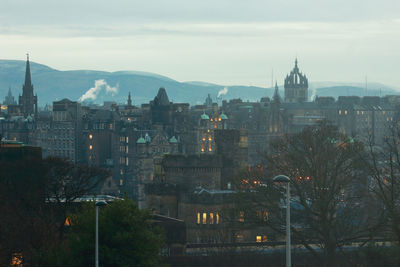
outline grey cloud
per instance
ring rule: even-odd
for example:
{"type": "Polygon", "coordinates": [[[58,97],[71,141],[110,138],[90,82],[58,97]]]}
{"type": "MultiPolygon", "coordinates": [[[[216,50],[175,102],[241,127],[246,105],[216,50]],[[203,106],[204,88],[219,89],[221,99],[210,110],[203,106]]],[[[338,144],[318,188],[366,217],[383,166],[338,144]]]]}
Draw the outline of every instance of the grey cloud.
{"type": "Polygon", "coordinates": [[[394,18],[399,16],[400,4],[398,0],[338,0],[334,1],[318,0],[300,1],[296,0],[276,1],[254,0],[245,1],[231,0],[222,0],[214,1],[208,0],[196,1],[180,0],[158,1],[153,0],[139,1],[118,0],[114,1],[102,0],[96,1],[92,0],[82,1],[75,0],[65,1],[41,0],[2,0],[0,7],[1,24],[12,25],[40,25],[44,24],[59,25],[105,25],[111,23],[122,23],[177,22],[234,22],[291,21],[345,21],[394,18]]]}

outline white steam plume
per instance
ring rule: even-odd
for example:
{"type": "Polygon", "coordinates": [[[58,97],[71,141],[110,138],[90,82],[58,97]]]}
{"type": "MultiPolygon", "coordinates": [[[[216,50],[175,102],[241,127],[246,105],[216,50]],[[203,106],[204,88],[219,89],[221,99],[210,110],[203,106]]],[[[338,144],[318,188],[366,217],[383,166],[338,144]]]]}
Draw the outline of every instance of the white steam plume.
{"type": "Polygon", "coordinates": [[[314,101],[316,96],[317,91],[316,88],[313,88],[312,90],[312,94],[310,98],[311,101],[314,101]]]}
{"type": "Polygon", "coordinates": [[[226,95],[228,92],[228,87],[224,87],[223,89],[218,92],[217,97],[217,98],[223,95],[226,95]]]}
{"type": "Polygon", "coordinates": [[[96,99],[100,92],[104,89],[104,90],[106,94],[110,94],[113,96],[118,93],[118,84],[114,87],[112,87],[109,85],[107,83],[104,79],[99,79],[101,80],[95,80],[95,82],[94,87],[93,87],[88,90],[80,97],[78,101],[82,102],[88,100],[92,100],[92,101],[96,100],[96,99]]]}

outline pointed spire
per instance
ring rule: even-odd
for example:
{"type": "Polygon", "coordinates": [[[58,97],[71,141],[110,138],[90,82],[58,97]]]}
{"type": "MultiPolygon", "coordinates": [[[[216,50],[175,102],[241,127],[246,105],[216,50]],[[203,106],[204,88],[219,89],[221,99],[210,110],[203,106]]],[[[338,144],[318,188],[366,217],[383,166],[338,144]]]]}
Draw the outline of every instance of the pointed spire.
{"type": "Polygon", "coordinates": [[[278,88],[277,82],[277,80],[275,84],[275,89],[273,97],[273,101],[276,103],[280,103],[279,86],[278,88]]]}
{"type": "Polygon", "coordinates": [[[30,65],[29,58],[29,54],[27,53],[26,69],[25,78],[25,86],[29,87],[32,86],[31,79],[30,65]]]}
{"type": "Polygon", "coordinates": [[[129,91],[128,98],[127,105],[130,106],[132,105],[131,94],[129,91]]]}

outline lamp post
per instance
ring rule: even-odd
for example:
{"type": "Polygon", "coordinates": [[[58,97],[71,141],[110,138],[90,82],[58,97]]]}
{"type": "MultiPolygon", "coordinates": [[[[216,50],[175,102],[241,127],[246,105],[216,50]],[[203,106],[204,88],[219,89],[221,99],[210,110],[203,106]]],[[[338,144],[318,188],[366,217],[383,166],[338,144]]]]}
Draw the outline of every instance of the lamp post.
{"type": "Polygon", "coordinates": [[[279,175],[273,178],[274,183],[275,182],[284,183],[286,184],[286,267],[291,267],[291,246],[290,225],[290,178],[284,175],[279,175]]]}
{"type": "Polygon", "coordinates": [[[98,210],[100,206],[105,206],[108,204],[104,201],[97,201],[95,205],[96,205],[96,225],[95,248],[95,267],[98,267],[99,265],[99,261],[98,244],[98,210]]]}

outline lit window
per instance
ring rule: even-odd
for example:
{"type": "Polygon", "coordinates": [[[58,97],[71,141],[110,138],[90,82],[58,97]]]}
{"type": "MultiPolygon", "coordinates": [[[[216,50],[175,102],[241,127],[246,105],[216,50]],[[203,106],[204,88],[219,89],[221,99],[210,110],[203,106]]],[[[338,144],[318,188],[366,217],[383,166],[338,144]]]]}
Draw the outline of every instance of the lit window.
{"type": "Polygon", "coordinates": [[[237,234],[236,237],[236,241],[240,241],[239,242],[243,241],[244,237],[244,235],[242,234],[237,234]]]}
{"type": "Polygon", "coordinates": [[[219,116],[218,121],[221,121],[221,117],[220,118],[219,116]]]}
{"type": "Polygon", "coordinates": [[[344,113],[346,116],[348,112],[347,111],[346,109],[344,113]]]}
{"type": "Polygon", "coordinates": [[[212,137],[210,135],[208,138],[209,141],[212,141],[212,137]]]}
{"type": "Polygon", "coordinates": [[[214,124],[214,129],[217,129],[218,125],[217,127],[217,124],[214,124]]]}
{"type": "Polygon", "coordinates": [[[12,255],[11,262],[11,266],[22,266],[23,256],[22,258],[22,253],[13,253],[12,255]]]}
{"type": "Polygon", "coordinates": [[[124,185],[123,184],[123,179],[120,179],[120,186],[124,185]]]}
{"type": "Polygon", "coordinates": [[[128,150],[128,146],[126,146],[126,153],[128,153],[129,149],[128,150]]]}
{"type": "Polygon", "coordinates": [[[70,218],[67,217],[64,223],[64,226],[70,226],[71,225],[71,221],[70,218]]]}
{"type": "Polygon", "coordinates": [[[267,242],[268,238],[266,235],[263,235],[263,240],[261,241],[266,242],[267,242]]]}
{"type": "Polygon", "coordinates": [[[256,242],[259,243],[262,241],[262,236],[256,236],[256,242]]]}
{"type": "Polygon", "coordinates": [[[201,152],[204,152],[205,151],[204,147],[201,147],[201,152]]]}
{"type": "Polygon", "coordinates": [[[211,152],[212,151],[212,147],[210,146],[208,150],[211,152]]]}
{"type": "Polygon", "coordinates": [[[206,141],[206,137],[203,136],[202,141],[206,141]]]}
{"type": "Polygon", "coordinates": [[[218,213],[216,213],[216,224],[219,224],[220,222],[220,218],[218,213]]]}
{"type": "Polygon", "coordinates": [[[199,211],[197,214],[197,224],[200,224],[201,219],[201,215],[199,211]]]}
{"type": "Polygon", "coordinates": [[[342,112],[340,111],[342,110],[339,110],[339,114],[340,116],[342,112]]]}
{"type": "Polygon", "coordinates": [[[126,158],[126,166],[130,165],[129,164],[129,160],[127,156],[126,158]]]}
{"type": "Polygon", "coordinates": [[[89,148],[91,151],[93,147],[92,146],[91,144],[89,147],[89,148]]]}
{"type": "Polygon", "coordinates": [[[207,213],[203,213],[202,219],[202,223],[205,224],[207,223],[207,213]]]}
{"type": "Polygon", "coordinates": [[[240,222],[244,222],[244,211],[240,211],[239,214],[238,222],[239,221],[240,222]]]}
{"type": "Polygon", "coordinates": [[[209,216],[209,222],[210,224],[214,224],[214,213],[210,213],[209,216]]]}
{"type": "Polygon", "coordinates": [[[91,133],[89,136],[89,139],[92,139],[93,137],[91,133]]]}
{"type": "Polygon", "coordinates": [[[266,221],[268,220],[268,211],[264,211],[263,216],[263,220],[266,221]]]}
{"type": "Polygon", "coordinates": [[[126,143],[129,143],[129,137],[127,135],[126,139],[126,143]]]}

